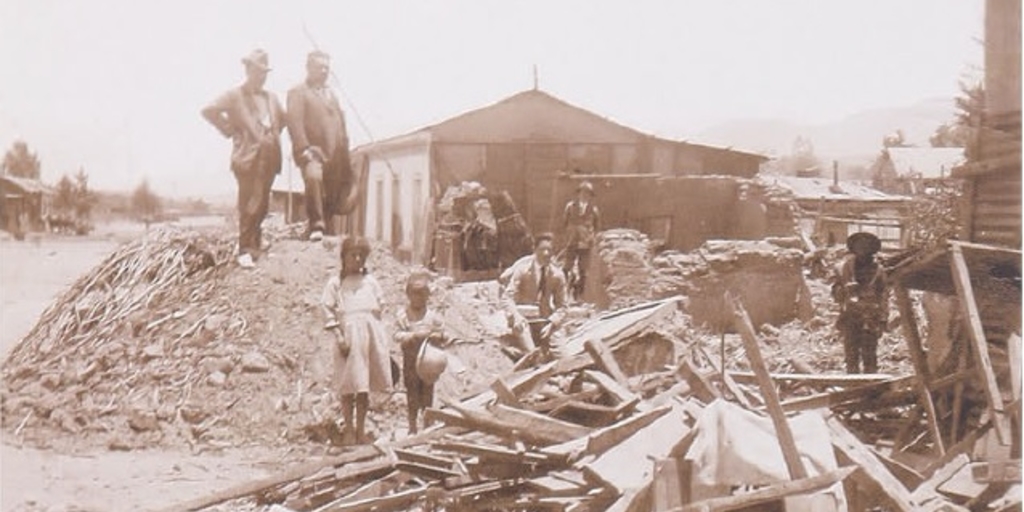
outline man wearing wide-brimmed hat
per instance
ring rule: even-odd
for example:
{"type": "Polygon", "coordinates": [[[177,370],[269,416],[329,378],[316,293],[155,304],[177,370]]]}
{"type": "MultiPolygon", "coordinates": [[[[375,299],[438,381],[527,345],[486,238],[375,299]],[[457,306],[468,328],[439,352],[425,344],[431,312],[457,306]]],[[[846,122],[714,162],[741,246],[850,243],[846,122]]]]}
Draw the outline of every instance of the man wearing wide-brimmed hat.
{"type": "Polygon", "coordinates": [[[600,212],[594,201],[594,186],[588,181],[582,181],[577,187],[576,198],[568,202],[565,207],[563,217],[563,227],[567,236],[564,260],[564,270],[573,276],[570,292],[577,298],[582,295],[587,272],[590,262],[590,255],[600,223],[600,212]]]}
{"type": "Polygon", "coordinates": [[[245,69],[246,78],[243,84],[224,93],[201,111],[202,116],[226,137],[232,139],[233,146],[230,167],[238,184],[238,197],[237,204],[239,220],[238,264],[244,268],[254,267],[253,259],[261,249],[267,246],[262,236],[261,225],[268,211],[271,186],[276,175],[280,172],[282,161],[280,142],[280,134],[284,127],[285,112],[276,96],[263,88],[270,70],[268,55],[264,50],[257,49],[241,59],[245,69]]]}
{"type": "Polygon", "coordinates": [[[832,290],[833,297],[840,306],[840,312],[836,325],[843,342],[847,373],[876,373],[878,369],[877,360],[877,345],[888,319],[887,291],[884,270],[874,257],[881,247],[880,239],[872,233],[858,232],[849,236],[846,242],[848,249],[852,254],[846,256],[836,268],[832,290]]]}
{"type": "Polygon", "coordinates": [[[344,115],[337,98],[327,84],[327,79],[330,73],[330,56],[324,52],[314,51],[307,55],[307,76],[305,80],[287,93],[288,125],[294,159],[302,171],[305,187],[306,208],[309,224],[309,237],[311,241],[319,241],[325,234],[335,234],[334,217],[348,213],[353,206],[357,190],[350,161],[349,144],[344,115]]]}

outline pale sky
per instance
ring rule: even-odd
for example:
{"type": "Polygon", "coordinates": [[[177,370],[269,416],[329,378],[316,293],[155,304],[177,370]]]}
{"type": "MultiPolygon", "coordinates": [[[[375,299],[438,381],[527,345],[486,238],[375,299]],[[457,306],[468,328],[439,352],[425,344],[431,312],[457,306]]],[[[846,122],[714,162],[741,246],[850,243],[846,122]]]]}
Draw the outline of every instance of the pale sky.
{"type": "Polygon", "coordinates": [[[227,197],[236,189],[227,164],[231,145],[199,116],[199,108],[242,79],[241,57],[257,46],[268,50],[272,69],[267,85],[283,102],[286,90],[303,79],[305,54],[313,47],[303,30],[304,23],[321,48],[331,54],[349,115],[349,131],[355,145],[408,132],[533,87],[533,65],[538,66],[540,89],[638,130],[674,139],[691,139],[713,125],[734,119],[775,118],[802,123],[825,123],[868,109],[909,105],[928,98],[956,96],[961,78],[978,75],[982,62],[983,0],[682,0],[638,1],[572,0],[266,1],[0,0],[0,145],[5,151],[15,139],[24,139],[42,160],[44,181],[53,182],[83,165],[96,188],[131,190],[146,176],[159,195],[227,197]],[[368,124],[369,135],[357,121],[353,106],[368,124]]]}

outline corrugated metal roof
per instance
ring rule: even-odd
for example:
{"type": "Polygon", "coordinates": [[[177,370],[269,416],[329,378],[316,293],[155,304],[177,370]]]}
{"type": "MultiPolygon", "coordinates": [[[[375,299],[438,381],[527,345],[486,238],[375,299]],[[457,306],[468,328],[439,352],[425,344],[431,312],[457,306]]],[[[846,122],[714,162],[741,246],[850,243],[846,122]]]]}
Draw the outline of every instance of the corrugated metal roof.
{"type": "Polygon", "coordinates": [[[897,174],[902,177],[937,178],[943,178],[950,177],[953,169],[965,162],[964,148],[912,148],[888,148],[887,152],[897,174]]]}
{"type": "Polygon", "coordinates": [[[887,194],[870,187],[849,182],[839,182],[838,188],[833,189],[833,180],[822,178],[810,178],[790,176],[761,176],[763,181],[790,189],[797,200],[814,200],[818,199],[890,202],[899,202],[911,200],[906,196],[887,194]]]}

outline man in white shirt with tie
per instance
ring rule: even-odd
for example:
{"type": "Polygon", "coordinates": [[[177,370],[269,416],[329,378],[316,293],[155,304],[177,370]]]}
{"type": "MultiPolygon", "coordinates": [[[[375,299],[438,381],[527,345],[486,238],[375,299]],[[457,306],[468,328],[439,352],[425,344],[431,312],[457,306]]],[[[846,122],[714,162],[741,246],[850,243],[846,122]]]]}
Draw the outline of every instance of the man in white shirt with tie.
{"type": "Polygon", "coordinates": [[[507,319],[523,350],[529,352],[539,344],[545,345],[552,332],[560,326],[564,316],[564,309],[567,303],[567,288],[565,275],[553,261],[553,235],[549,233],[542,233],[535,236],[534,253],[515,265],[508,284],[504,289],[503,300],[507,319]],[[532,333],[531,324],[538,327],[532,333]]]}

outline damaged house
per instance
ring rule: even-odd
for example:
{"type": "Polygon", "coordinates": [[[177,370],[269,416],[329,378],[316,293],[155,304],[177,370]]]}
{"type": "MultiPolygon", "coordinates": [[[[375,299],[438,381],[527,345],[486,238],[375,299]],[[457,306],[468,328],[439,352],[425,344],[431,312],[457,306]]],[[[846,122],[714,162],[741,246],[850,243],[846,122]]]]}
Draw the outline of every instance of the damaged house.
{"type": "MultiPolygon", "coordinates": [[[[359,223],[367,237],[387,242],[400,257],[421,262],[431,257],[433,209],[448,187],[465,182],[477,182],[493,193],[506,192],[531,231],[558,230],[558,219],[566,199],[572,195],[576,183],[567,177],[583,175],[613,179],[626,175],[641,175],[646,179],[713,175],[752,178],[766,158],[757,154],[658,138],[619,124],[534,88],[516,94],[497,102],[410,133],[356,148],[353,156],[364,177],[364,202],[359,223]]],[[[709,179],[673,190],[691,192],[672,202],[690,205],[691,214],[715,221],[714,212],[706,211],[718,201],[736,201],[738,185],[732,182],[722,184],[709,179]]],[[[630,220],[658,226],[658,217],[672,217],[662,212],[627,213],[637,206],[634,195],[611,195],[613,183],[595,182],[599,205],[611,224],[630,220]]],[[[691,240],[684,245],[697,246],[703,240],[691,240]]]]}

